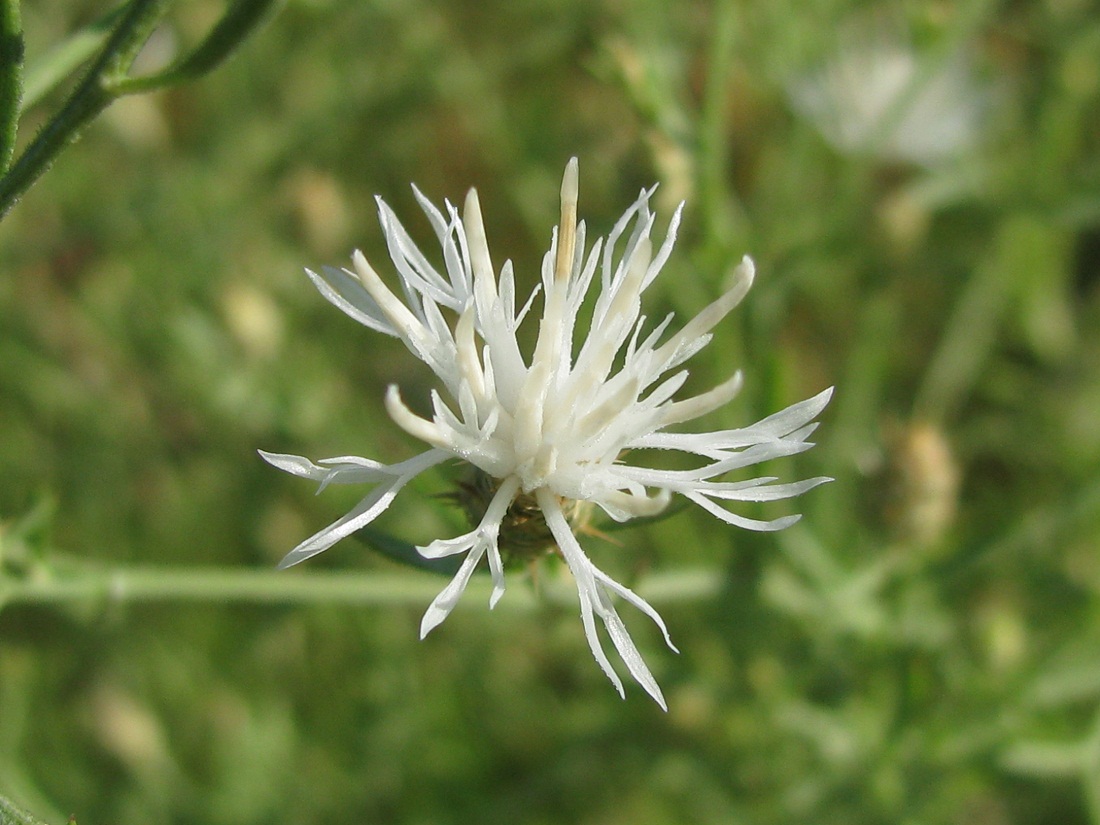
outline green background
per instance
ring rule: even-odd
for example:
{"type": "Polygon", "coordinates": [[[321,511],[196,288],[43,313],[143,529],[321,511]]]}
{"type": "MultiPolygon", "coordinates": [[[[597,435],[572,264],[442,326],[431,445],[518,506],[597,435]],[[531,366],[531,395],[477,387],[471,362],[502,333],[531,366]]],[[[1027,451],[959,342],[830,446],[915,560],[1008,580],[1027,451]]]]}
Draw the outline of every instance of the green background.
{"type": "MultiPolygon", "coordinates": [[[[0,224],[0,791],[52,823],[316,823],[866,823],[1100,823],[1100,14],[1088,0],[916,3],[780,2],[293,0],[230,61],[201,82],[115,103],[0,224]],[[824,473],[838,480],[793,502],[805,519],[781,535],[739,532],[696,510],[585,545],[597,563],[627,582],[688,570],[718,593],[660,606],[682,655],[673,655],[643,616],[625,616],[670,702],[666,716],[633,684],[621,702],[590,656],[573,606],[518,599],[532,584],[520,569],[495,613],[475,593],[423,644],[416,635],[429,594],[356,605],[318,597],[294,604],[95,598],[3,602],[7,584],[133,566],[270,571],[289,548],[351,507],[361,490],[313,487],[263,465],[255,449],[400,461],[419,449],[383,413],[384,386],[398,381],[409,399],[425,399],[432,375],[397,343],[358,326],[320,299],[301,268],[344,264],[357,246],[391,278],[372,196],[383,195],[432,258],[437,250],[407,185],[415,181],[436,204],[478,186],[495,262],[513,259],[522,294],[533,285],[556,218],[559,176],[570,155],[581,159],[581,215],[603,236],[642,187],[659,180],[660,228],[680,198],[689,201],[676,253],[647,295],[646,314],[687,319],[717,296],[741,253],[757,260],[758,284],[693,365],[689,391],[745,369],[746,391],[702,427],[736,427],[836,384],[813,451],[766,468],[786,481],[824,473]],[[976,125],[954,153],[917,162],[890,153],[889,127],[859,150],[835,145],[791,102],[792,88],[866,32],[910,47],[919,67],[908,95],[946,71],[976,125]]],[[[418,478],[379,525],[416,543],[459,532],[462,516],[437,498],[455,478],[447,469],[418,478]]],[[[23,7],[29,61],[109,9],[101,4],[38,0],[23,7]]],[[[142,60],[195,43],[224,10],[220,2],[178,2],[142,60]]],[[[308,569],[412,577],[428,594],[443,584],[346,541],[308,563],[308,569]]],[[[59,93],[25,114],[22,141],[58,107],[59,93]]],[[[773,518],[791,510],[775,503],[744,513],[773,518]]],[[[858,101],[872,85],[857,78],[845,94],[858,101]]]]}

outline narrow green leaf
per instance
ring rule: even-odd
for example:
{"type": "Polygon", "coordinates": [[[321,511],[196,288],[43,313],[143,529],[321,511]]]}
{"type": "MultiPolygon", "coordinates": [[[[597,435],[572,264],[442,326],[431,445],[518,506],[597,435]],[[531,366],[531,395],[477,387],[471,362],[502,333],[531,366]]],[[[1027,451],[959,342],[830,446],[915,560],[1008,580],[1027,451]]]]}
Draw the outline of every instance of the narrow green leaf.
{"type": "Polygon", "coordinates": [[[460,557],[449,557],[438,559],[427,559],[420,555],[415,546],[373,528],[365,527],[354,534],[357,538],[374,550],[394,561],[423,570],[441,575],[452,576],[458,571],[461,561],[460,557]]]}
{"type": "Polygon", "coordinates": [[[27,189],[49,168],[60,153],[77,139],[82,131],[117,95],[107,87],[128,70],[134,58],[167,9],[170,0],[133,0],[121,11],[117,23],[88,72],[60,109],[43,127],[7,172],[0,180],[0,217],[6,214],[27,189]]]}
{"type": "Polygon", "coordinates": [[[33,107],[83,64],[92,58],[106,41],[122,10],[116,9],[68,37],[65,41],[53,47],[40,57],[31,62],[26,71],[22,107],[23,112],[33,107]]]}
{"type": "Polygon", "coordinates": [[[1002,755],[1001,762],[1003,766],[1014,773],[1039,779],[1062,779],[1080,776],[1084,746],[1081,742],[1065,743],[1028,740],[1017,743],[1008,748],[1002,755]]]}
{"type": "Polygon", "coordinates": [[[0,172],[6,171],[9,166],[14,149],[22,93],[24,46],[21,25],[19,0],[0,0],[0,172]]]}
{"type": "Polygon", "coordinates": [[[5,797],[0,796],[0,825],[47,825],[43,821],[31,815],[17,806],[5,797]]]}
{"type": "Polygon", "coordinates": [[[148,91],[197,79],[212,70],[229,57],[268,16],[281,0],[236,0],[201,43],[184,57],[162,72],[146,76],[121,79],[111,87],[116,94],[129,94],[148,91]]]}

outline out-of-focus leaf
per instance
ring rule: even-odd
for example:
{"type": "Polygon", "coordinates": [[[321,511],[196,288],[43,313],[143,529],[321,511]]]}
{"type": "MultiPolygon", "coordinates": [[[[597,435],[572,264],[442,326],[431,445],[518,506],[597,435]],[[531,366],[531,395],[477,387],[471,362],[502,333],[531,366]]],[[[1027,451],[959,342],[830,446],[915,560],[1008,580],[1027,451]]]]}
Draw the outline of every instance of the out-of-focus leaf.
{"type": "Polygon", "coordinates": [[[0,825],[47,825],[43,821],[33,816],[15,805],[9,800],[0,795],[0,825]]]}
{"type": "Polygon", "coordinates": [[[1081,743],[1057,743],[1029,741],[1019,743],[1009,748],[1003,755],[1001,760],[1005,767],[1016,773],[1037,778],[1069,778],[1078,776],[1082,762],[1083,750],[1081,743]]]}

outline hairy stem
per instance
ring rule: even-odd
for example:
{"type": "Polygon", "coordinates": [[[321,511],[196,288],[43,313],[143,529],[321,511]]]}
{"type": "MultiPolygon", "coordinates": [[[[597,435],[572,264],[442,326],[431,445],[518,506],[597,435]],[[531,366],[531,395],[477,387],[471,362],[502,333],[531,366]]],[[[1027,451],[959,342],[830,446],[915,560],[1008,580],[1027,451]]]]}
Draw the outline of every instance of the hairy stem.
{"type": "Polygon", "coordinates": [[[121,78],[167,8],[169,0],[133,0],[84,79],[73,92],[61,109],[43,128],[0,183],[0,218],[4,215],[18,199],[51,165],[63,149],[78,138],[81,132],[116,96],[109,87],[121,78]]]}
{"type": "Polygon", "coordinates": [[[19,0],[0,0],[0,172],[7,171],[14,148],[22,90],[22,74],[24,51],[24,44],[21,27],[19,0]]]}
{"type": "MultiPolygon", "coordinates": [[[[440,590],[438,577],[388,573],[322,572],[286,572],[275,570],[239,570],[227,569],[181,570],[151,567],[122,567],[110,569],[81,571],[62,575],[33,573],[21,578],[0,579],[0,606],[16,604],[121,604],[171,602],[206,602],[268,604],[328,604],[410,606],[426,606],[440,590]]],[[[724,579],[720,571],[696,570],[649,577],[636,587],[640,595],[658,603],[702,600],[719,594],[724,579]]],[[[528,588],[516,588],[501,605],[530,609],[541,599],[556,603],[570,603],[576,591],[566,582],[539,582],[540,599],[528,588]]],[[[471,581],[464,604],[483,604],[489,596],[491,581],[471,581]]]]}
{"type": "MultiPolygon", "coordinates": [[[[0,219],[22,195],[52,164],[57,157],[107,105],[120,96],[179,84],[200,77],[224,61],[260,24],[279,0],[235,0],[203,41],[183,58],[163,72],[136,78],[127,76],[133,61],[166,11],[171,0],[132,0],[122,11],[114,28],[85,77],[58,112],[39,133],[0,182],[0,219]]],[[[0,0],[5,10],[16,0],[0,0]]],[[[6,147],[5,138],[0,133],[0,151],[6,147]]],[[[3,128],[3,112],[0,108],[0,132],[3,128]]],[[[0,105],[5,91],[0,88],[0,105]]],[[[14,121],[10,127],[14,136],[14,121]]]]}

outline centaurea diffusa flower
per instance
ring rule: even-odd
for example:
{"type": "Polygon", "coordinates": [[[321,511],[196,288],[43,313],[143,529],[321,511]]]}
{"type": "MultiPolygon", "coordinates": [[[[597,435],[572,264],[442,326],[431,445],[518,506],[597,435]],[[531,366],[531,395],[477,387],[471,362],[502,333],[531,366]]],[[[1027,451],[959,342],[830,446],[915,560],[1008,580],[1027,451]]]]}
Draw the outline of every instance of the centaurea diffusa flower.
{"type": "Polygon", "coordinates": [[[663,695],[615,609],[617,595],[652,618],[674,650],[663,620],[648,602],[604,573],[589,559],[576,538],[572,518],[580,504],[591,503],[619,522],[660,513],[677,492],[729,524],[753,530],[779,530],[797,520],[795,515],[762,522],[729,512],[717,502],[775,500],[793,497],[829,479],[819,478],[783,485],[768,477],[736,482],[715,481],[728,472],[809,449],[814,419],[829,401],[830,389],[745,428],[706,433],[667,433],[666,429],[709,413],[732,399],[742,383],[741,372],[702,395],[673,400],[689,373],[676,369],[710,341],[710,330],[736,306],[752,284],[753,264],[747,257],[740,263],[733,287],[677,332],[669,334],[672,314],[649,329],[639,301],[670,255],[683,206],[676,210],[663,242],[655,251],[651,239],[655,218],[648,208],[654,189],[643,191],[607,236],[585,251],[585,224],[577,222],[578,168],[576,158],[568,163],[561,188],[561,218],[542,266],[543,313],[533,353],[525,359],[516,335],[539,290],[518,310],[510,261],[495,275],[476,191],[470,189],[462,214],[448,202],[445,215],[413,189],[443,248],[444,272],[440,273],[417,248],[390,208],[379,198],[380,221],[401,285],[402,300],[390,290],[360,252],[353,254],[354,271],[329,268],[309,275],[325,298],[368,328],[399,338],[440,379],[447,396],[433,390],[431,420],[412,413],[393,385],[384,399],[389,416],[403,429],[431,446],[427,451],[392,466],[351,455],[314,462],[300,456],[260,453],[277,468],[321,483],[367,483],[375,487],[352,511],[292,549],[280,565],[286,567],[312,557],[373,521],[413,477],[436,464],[458,457],[489,480],[475,528],[459,537],[437,540],[418,550],[426,559],[465,554],[458,572],[427,609],[421,624],[421,638],[447,618],[483,557],[487,558],[493,584],[491,608],[505,591],[501,537],[518,513],[540,513],[546,544],[555,544],[576,582],[585,634],[596,661],[621,694],[625,691],[603,648],[595,620],[598,616],[629,672],[663,708],[663,695]],[[697,458],[694,469],[660,470],[625,462],[646,449],[681,451],[697,458]],[[577,336],[578,313],[595,280],[599,287],[589,333],[577,336]],[[452,330],[443,311],[458,316],[452,330]]]}
{"type": "Polygon", "coordinates": [[[973,149],[978,142],[992,95],[976,79],[963,52],[934,66],[902,38],[883,33],[854,29],[841,36],[842,48],[822,67],[789,83],[788,93],[796,112],[808,118],[836,149],[849,154],[873,154],[884,160],[932,167],[973,149]]]}

